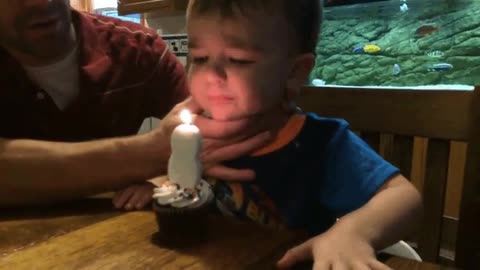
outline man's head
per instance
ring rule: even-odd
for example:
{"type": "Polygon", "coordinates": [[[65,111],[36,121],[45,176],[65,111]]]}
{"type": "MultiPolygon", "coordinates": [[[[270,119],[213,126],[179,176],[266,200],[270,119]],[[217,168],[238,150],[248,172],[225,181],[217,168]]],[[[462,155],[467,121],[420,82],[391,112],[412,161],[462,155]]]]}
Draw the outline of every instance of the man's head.
{"type": "Polygon", "coordinates": [[[314,62],[314,55],[321,19],[321,7],[318,0],[191,0],[187,14],[187,27],[189,38],[190,53],[192,62],[189,70],[191,94],[215,119],[233,119],[278,110],[285,103],[293,99],[306,80],[314,62]]]}
{"type": "Polygon", "coordinates": [[[33,61],[46,62],[53,60],[63,55],[71,43],[71,17],[69,0],[0,0],[0,45],[15,53],[33,61]]]}

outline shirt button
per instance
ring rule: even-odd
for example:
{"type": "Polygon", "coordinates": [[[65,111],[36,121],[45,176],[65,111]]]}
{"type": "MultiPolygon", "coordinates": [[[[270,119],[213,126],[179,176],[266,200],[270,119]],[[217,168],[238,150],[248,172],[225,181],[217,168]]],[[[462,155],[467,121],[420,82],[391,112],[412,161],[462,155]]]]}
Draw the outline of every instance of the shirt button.
{"type": "Polygon", "coordinates": [[[38,92],[36,96],[38,100],[43,100],[45,98],[45,94],[41,92],[38,92]]]}

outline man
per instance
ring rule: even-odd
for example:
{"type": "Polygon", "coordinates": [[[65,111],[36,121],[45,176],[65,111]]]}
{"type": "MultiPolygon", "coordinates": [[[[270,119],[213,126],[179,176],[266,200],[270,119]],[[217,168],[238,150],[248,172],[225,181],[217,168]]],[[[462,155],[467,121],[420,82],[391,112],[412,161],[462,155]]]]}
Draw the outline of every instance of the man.
{"type": "MultiPolygon", "coordinates": [[[[0,0],[0,82],[0,207],[59,201],[122,188],[130,184],[139,183],[166,172],[166,165],[170,151],[169,142],[170,133],[178,123],[178,112],[185,107],[200,114],[197,105],[189,100],[173,107],[187,97],[184,69],[156,34],[138,25],[96,15],[80,13],[70,9],[69,0],[0,0]],[[135,136],[143,120],[148,117],[163,118],[159,128],[147,134],[135,136]]],[[[250,170],[234,170],[217,165],[220,161],[235,158],[255,149],[270,137],[267,132],[260,133],[258,129],[243,129],[247,124],[243,121],[217,122],[198,115],[195,120],[205,139],[202,160],[207,166],[207,173],[220,178],[248,179],[255,177],[250,170]]],[[[258,119],[259,126],[263,123],[258,119]]]]}

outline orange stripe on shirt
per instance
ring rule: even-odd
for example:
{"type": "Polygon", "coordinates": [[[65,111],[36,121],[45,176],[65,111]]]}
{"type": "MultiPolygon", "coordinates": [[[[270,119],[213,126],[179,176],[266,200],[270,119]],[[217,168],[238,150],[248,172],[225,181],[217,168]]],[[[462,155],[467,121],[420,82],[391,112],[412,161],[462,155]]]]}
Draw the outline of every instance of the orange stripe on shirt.
{"type": "Polygon", "coordinates": [[[275,151],[283,147],[289,143],[299,134],[302,129],[305,122],[306,116],[302,114],[295,114],[290,117],[285,126],[280,129],[276,134],[273,142],[268,145],[264,147],[259,149],[252,154],[252,156],[258,156],[267,154],[275,151]]]}

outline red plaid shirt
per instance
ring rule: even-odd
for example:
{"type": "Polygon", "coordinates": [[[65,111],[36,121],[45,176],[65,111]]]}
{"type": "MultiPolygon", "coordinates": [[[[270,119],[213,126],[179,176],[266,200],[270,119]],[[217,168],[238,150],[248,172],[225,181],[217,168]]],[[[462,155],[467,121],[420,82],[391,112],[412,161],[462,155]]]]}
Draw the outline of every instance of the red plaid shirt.
{"type": "Polygon", "coordinates": [[[188,96],[184,68],[168,50],[166,44],[151,30],[136,24],[108,17],[72,11],[73,23],[77,32],[80,86],[80,93],[77,99],[65,109],[61,111],[45,91],[30,80],[21,65],[4,50],[0,47],[0,138],[25,138],[58,141],[79,141],[136,134],[144,119],[148,117],[163,117],[177,103],[188,96]]]}

